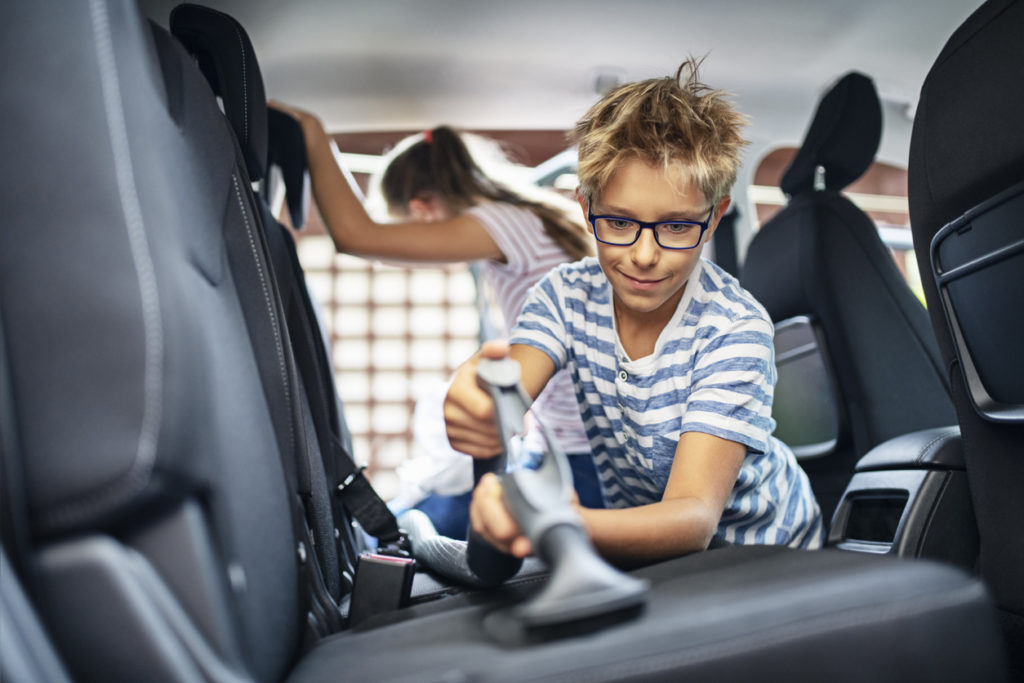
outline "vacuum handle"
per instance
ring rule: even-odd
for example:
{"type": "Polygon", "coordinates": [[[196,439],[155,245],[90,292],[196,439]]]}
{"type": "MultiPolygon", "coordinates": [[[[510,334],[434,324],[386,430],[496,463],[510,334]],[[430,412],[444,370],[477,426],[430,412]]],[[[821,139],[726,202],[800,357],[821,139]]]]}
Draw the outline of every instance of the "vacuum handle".
{"type": "MultiPolygon", "coordinates": [[[[500,551],[475,532],[470,524],[467,534],[466,560],[469,568],[480,581],[490,587],[496,587],[517,573],[523,563],[522,559],[500,551]]],[[[491,459],[473,459],[474,487],[484,474],[490,472],[498,474],[503,467],[504,458],[499,456],[491,459]]]]}
{"type": "MultiPolygon", "coordinates": [[[[518,391],[520,372],[519,364],[507,358],[498,360],[482,359],[477,366],[477,380],[482,389],[488,392],[494,402],[498,433],[505,444],[515,431],[521,431],[521,417],[525,410],[523,405],[514,406],[509,404],[510,399],[521,401],[518,391]]],[[[466,553],[467,564],[472,572],[484,583],[492,587],[499,585],[516,573],[522,565],[522,559],[498,550],[473,530],[471,523],[467,532],[468,543],[466,553]]],[[[504,451],[494,458],[473,460],[474,488],[485,473],[503,474],[509,455],[504,451]]]]}

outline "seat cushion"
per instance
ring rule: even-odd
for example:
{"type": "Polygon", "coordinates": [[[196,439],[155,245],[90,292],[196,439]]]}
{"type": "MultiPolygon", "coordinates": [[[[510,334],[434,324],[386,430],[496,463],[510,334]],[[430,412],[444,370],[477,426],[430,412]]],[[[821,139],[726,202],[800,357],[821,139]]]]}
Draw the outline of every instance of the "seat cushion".
{"type": "Polygon", "coordinates": [[[731,546],[666,562],[632,572],[653,582],[645,611],[637,617],[590,634],[543,639],[502,639],[493,634],[494,614],[537,590],[538,584],[520,585],[493,595],[471,593],[373,618],[363,627],[322,640],[300,663],[289,680],[466,680],[509,681],[561,679],[584,680],[660,679],[669,680],[745,680],[768,677],[773,680],[936,680],[1000,680],[1003,663],[1000,640],[981,584],[949,566],[829,550],[803,551],[767,546],[731,546]]]}

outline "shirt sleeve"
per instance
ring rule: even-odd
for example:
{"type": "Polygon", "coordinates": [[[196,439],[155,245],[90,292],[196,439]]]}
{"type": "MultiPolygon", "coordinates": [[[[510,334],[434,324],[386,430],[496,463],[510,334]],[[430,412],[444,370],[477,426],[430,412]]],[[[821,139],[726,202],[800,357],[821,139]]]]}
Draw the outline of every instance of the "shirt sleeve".
{"type": "Polygon", "coordinates": [[[568,355],[565,318],[561,309],[559,293],[561,289],[560,269],[555,268],[529,290],[523,309],[510,334],[509,344],[525,344],[545,352],[554,362],[556,371],[565,368],[568,355]]]}
{"type": "Polygon", "coordinates": [[[690,392],[687,399],[681,431],[698,431],[743,444],[750,450],[759,453],[767,452],[774,421],[771,417],[771,406],[776,376],[773,341],[774,329],[769,321],[759,317],[737,319],[729,328],[720,330],[701,346],[694,361],[690,392]]]}
{"type": "Polygon", "coordinates": [[[530,244],[537,241],[537,232],[523,214],[523,210],[504,204],[493,202],[472,207],[466,211],[478,220],[494,241],[505,257],[505,263],[495,263],[495,266],[510,273],[525,274],[529,267],[531,259],[529,249],[530,244]]]}

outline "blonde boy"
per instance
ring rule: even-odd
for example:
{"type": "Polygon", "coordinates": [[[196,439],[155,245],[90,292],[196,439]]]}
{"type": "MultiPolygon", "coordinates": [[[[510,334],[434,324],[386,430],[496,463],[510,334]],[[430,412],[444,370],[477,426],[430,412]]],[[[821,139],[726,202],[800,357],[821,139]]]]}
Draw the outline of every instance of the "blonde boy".
{"type": "MultiPolygon", "coordinates": [[[[535,397],[558,368],[570,369],[604,498],[604,509],[578,508],[593,542],[606,557],[624,564],[644,563],[706,548],[714,537],[733,543],[765,543],[818,548],[824,535],[820,512],[806,477],[789,448],[772,436],[771,402],[775,379],[772,321],[758,302],[732,277],[700,255],[728,207],[739,161],[743,120],[722,95],[699,82],[698,62],[690,59],[670,78],[652,79],[620,86],[607,94],[577,124],[574,135],[579,151],[579,204],[596,240],[597,256],[556,268],[532,290],[507,346],[490,343],[460,368],[446,398],[445,411],[448,438],[454,448],[482,459],[500,451],[493,420],[493,404],[474,382],[477,358],[510,356],[521,364],[524,389],[535,397]]],[[[523,557],[532,550],[503,504],[497,479],[489,475],[477,486],[470,512],[473,527],[495,546],[523,557]]]]}

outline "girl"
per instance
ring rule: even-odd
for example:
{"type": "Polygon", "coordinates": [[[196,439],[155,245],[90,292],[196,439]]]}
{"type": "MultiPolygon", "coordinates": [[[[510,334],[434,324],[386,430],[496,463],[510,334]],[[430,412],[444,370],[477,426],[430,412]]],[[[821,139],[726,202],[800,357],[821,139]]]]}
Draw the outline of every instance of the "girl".
{"type": "MultiPolygon", "coordinates": [[[[559,195],[544,196],[537,188],[516,188],[496,180],[483,169],[479,150],[486,148],[485,140],[442,126],[404,140],[393,150],[379,183],[379,194],[395,222],[381,223],[370,217],[333,154],[329,139],[320,121],[309,113],[271,103],[296,117],[303,127],[314,198],[338,252],[385,260],[423,263],[482,262],[481,279],[491,289],[505,324],[498,334],[506,337],[509,325],[519,317],[528,289],[552,268],[564,262],[575,261],[592,253],[591,241],[582,223],[571,217],[571,203],[562,209],[559,195]]],[[[591,507],[604,507],[570,376],[559,372],[535,403],[533,413],[542,416],[546,424],[570,458],[580,500],[591,507]]],[[[467,480],[464,494],[452,496],[431,495],[416,505],[430,516],[441,534],[464,539],[471,483],[467,480]]],[[[525,442],[533,451],[543,447],[539,434],[531,433],[525,442]]],[[[470,458],[463,458],[466,473],[472,468],[470,458]]],[[[430,485],[420,487],[430,494],[430,485]]]]}

